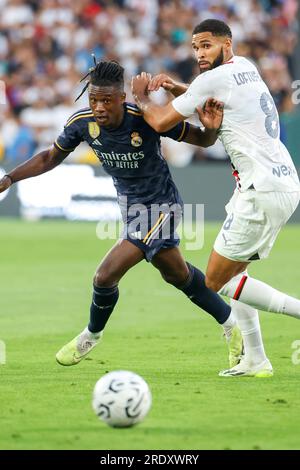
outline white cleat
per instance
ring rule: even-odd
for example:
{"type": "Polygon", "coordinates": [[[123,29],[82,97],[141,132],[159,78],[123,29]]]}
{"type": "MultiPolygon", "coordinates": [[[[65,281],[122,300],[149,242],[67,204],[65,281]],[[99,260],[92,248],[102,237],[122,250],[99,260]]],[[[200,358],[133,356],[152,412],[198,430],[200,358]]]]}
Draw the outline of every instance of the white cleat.
{"type": "Polygon", "coordinates": [[[251,365],[244,359],[242,359],[239,364],[229,369],[225,370],[219,372],[219,376],[224,377],[242,377],[240,376],[249,377],[253,377],[264,378],[273,376],[273,369],[271,364],[269,360],[267,359],[260,363],[261,364],[251,365]]]}

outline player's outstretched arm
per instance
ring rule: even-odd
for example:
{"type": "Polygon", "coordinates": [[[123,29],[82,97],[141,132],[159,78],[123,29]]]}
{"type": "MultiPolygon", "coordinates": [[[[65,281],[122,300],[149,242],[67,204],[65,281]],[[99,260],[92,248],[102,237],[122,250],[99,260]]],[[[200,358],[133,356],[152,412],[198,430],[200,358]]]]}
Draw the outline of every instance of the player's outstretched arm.
{"type": "Polygon", "coordinates": [[[186,118],[175,110],[171,103],[164,106],[159,106],[151,101],[148,95],[148,88],[150,81],[149,75],[142,71],[141,75],[132,78],[132,93],[137,105],[142,112],[145,120],[156,132],[161,133],[168,131],[177,124],[186,118]]]}
{"type": "Polygon", "coordinates": [[[166,74],[160,74],[151,78],[151,79],[148,85],[148,92],[158,91],[160,87],[164,88],[166,91],[170,91],[173,95],[175,97],[182,95],[188,89],[188,85],[181,83],[177,82],[170,77],[166,74]]]}
{"type": "Polygon", "coordinates": [[[0,181],[0,193],[4,191],[10,187],[14,183],[24,179],[40,175],[51,170],[57,166],[67,157],[70,152],[64,152],[60,150],[53,146],[49,149],[41,152],[17,167],[13,170],[7,175],[3,177],[0,181]]]}

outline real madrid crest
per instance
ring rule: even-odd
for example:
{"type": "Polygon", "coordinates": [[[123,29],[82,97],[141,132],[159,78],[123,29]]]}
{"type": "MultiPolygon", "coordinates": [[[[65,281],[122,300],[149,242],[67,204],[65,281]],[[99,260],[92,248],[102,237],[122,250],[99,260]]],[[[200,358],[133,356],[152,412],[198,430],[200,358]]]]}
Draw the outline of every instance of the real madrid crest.
{"type": "Polygon", "coordinates": [[[141,137],[138,132],[133,132],[131,135],[131,142],[132,146],[137,147],[141,146],[143,142],[143,141],[141,137]]]}
{"type": "Polygon", "coordinates": [[[100,129],[97,123],[95,122],[89,122],[88,125],[88,129],[90,136],[94,139],[96,139],[100,134],[100,129]]]}

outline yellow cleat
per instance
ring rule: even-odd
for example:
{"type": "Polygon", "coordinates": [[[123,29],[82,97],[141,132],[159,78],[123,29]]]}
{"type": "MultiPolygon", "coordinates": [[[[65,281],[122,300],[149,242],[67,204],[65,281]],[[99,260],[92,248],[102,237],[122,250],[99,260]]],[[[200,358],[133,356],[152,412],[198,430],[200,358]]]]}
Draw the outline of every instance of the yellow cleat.
{"type": "Polygon", "coordinates": [[[56,355],[56,361],[61,365],[66,366],[70,366],[78,364],[84,357],[88,355],[91,350],[98,344],[100,340],[102,335],[97,339],[92,339],[90,334],[87,334],[85,329],[83,332],[61,348],[56,355]]]}
{"type": "Polygon", "coordinates": [[[234,326],[229,337],[225,337],[228,345],[229,353],[229,367],[231,368],[237,365],[241,360],[244,350],[243,344],[243,340],[240,329],[236,326],[234,326]]]}

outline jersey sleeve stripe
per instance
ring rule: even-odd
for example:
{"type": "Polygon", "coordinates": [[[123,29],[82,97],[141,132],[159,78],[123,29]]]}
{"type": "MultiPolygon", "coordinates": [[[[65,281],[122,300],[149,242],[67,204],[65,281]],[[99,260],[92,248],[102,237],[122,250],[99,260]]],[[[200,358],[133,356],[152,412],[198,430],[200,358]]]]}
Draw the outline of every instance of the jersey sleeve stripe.
{"type": "Polygon", "coordinates": [[[74,148],[70,149],[66,149],[60,146],[56,140],[54,143],[54,146],[58,148],[58,149],[63,151],[66,152],[71,152],[75,149],[74,148]]]}
{"type": "Polygon", "coordinates": [[[181,141],[185,134],[186,128],[186,123],[187,122],[183,121],[183,126],[182,131],[178,139],[176,140],[181,141]]]}
{"type": "Polygon", "coordinates": [[[92,112],[90,108],[89,108],[84,111],[85,110],[80,110],[72,114],[68,119],[66,123],[67,124],[76,117],[80,115],[89,114],[92,112]]]}
{"type": "Polygon", "coordinates": [[[134,111],[139,112],[139,108],[135,105],[127,103],[126,106],[126,108],[134,111]]]}
{"type": "Polygon", "coordinates": [[[71,121],[67,122],[66,126],[64,127],[68,127],[69,126],[74,122],[79,119],[90,117],[94,117],[93,113],[88,113],[90,114],[80,115],[72,119],[71,121]]]}
{"type": "Polygon", "coordinates": [[[136,116],[142,116],[142,113],[140,113],[132,110],[131,111],[128,107],[127,112],[136,116]]]}

